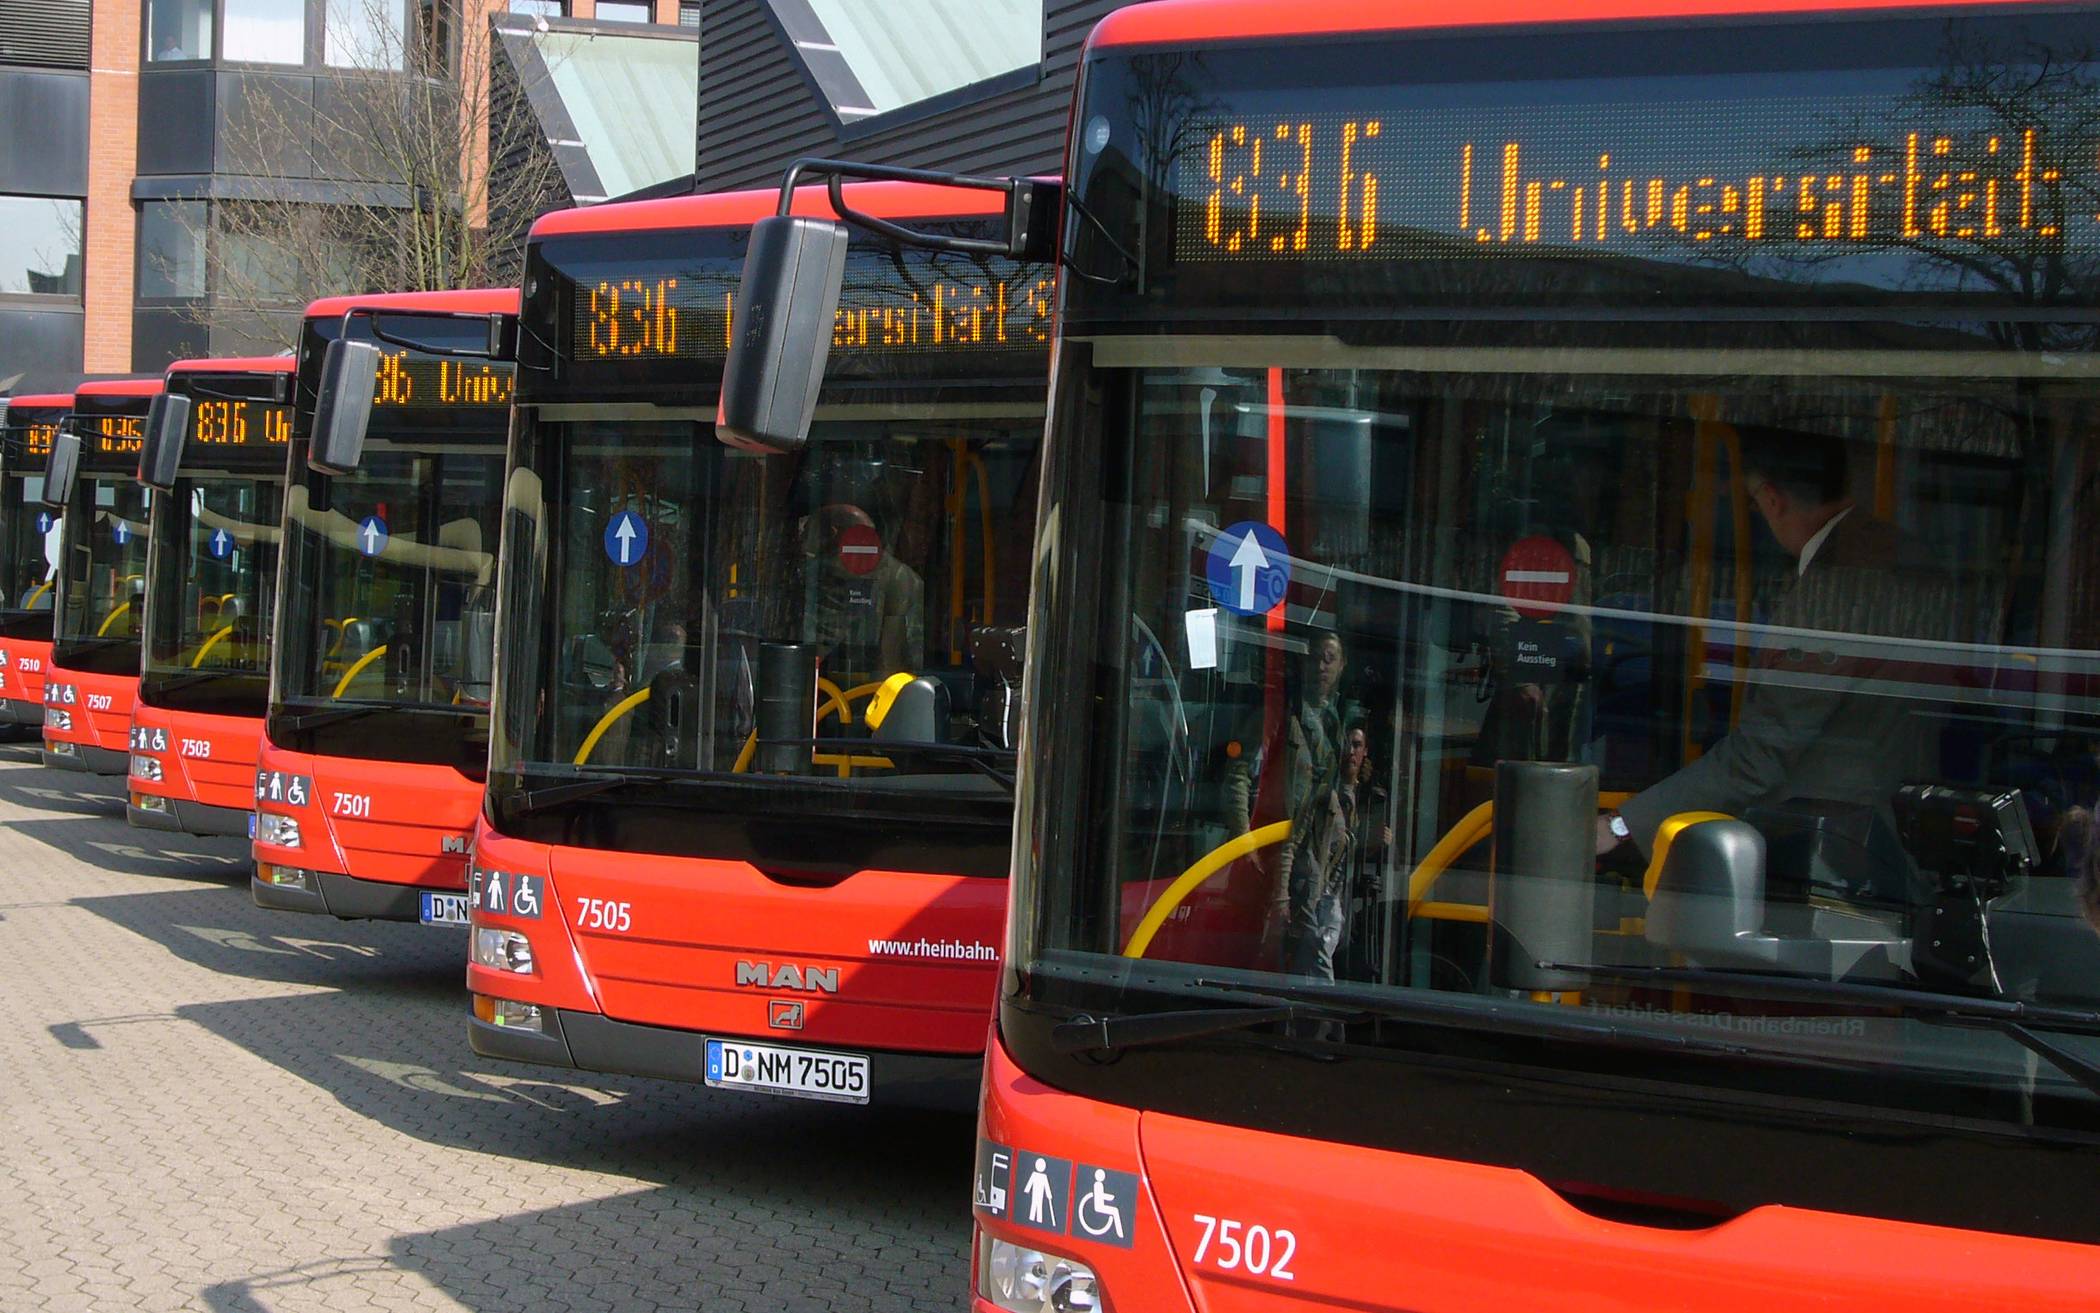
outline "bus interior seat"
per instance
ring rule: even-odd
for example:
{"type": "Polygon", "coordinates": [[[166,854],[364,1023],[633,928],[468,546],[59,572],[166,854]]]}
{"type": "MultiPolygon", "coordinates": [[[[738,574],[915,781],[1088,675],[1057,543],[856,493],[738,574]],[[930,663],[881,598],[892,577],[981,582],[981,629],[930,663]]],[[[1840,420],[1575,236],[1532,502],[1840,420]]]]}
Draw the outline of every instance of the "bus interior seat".
{"type": "Polygon", "coordinates": [[[334,658],[345,669],[372,651],[380,643],[379,626],[373,621],[366,619],[355,619],[344,623],[341,645],[334,658]]]}
{"type": "Polygon", "coordinates": [[[946,684],[931,676],[918,676],[902,686],[870,736],[876,742],[907,742],[930,743],[946,742],[951,713],[951,700],[946,684]]]}

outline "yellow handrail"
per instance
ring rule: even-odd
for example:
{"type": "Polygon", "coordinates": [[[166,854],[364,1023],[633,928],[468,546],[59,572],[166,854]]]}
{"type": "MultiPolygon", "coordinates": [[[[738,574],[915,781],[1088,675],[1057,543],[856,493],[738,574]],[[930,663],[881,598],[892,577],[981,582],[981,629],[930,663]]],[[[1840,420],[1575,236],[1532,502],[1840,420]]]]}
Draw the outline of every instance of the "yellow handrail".
{"type": "Polygon", "coordinates": [[[220,629],[210,636],[199,649],[190,664],[190,668],[195,669],[200,667],[206,655],[223,640],[233,633],[235,626],[228,625],[220,629]]]}
{"type": "Polygon", "coordinates": [[[652,689],[646,687],[618,702],[603,715],[583,741],[572,761],[573,765],[584,765],[600,740],[613,724],[650,698],[652,689]]]}
{"type": "Polygon", "coordinates": [[[52,589],[54,580],[46,580],[36,586],[27,597],[23,605],[23,610],[31,609],[38,598],[52,589]]]}
{"type": "Polygon", "coordinates": [[[754,729],[748,735],[732,767],[732,773],[745,773],[748,769],[750,763],[754,756],[757,743],[757,735],[754,729]]]}
{"type": "Polygon", "coordinates": [[[1128,958],[1142,957],[1164,922],[1192,892],[1219,870],[1239,858],[1259,849],[1289,839],[1293,824],[1288,820],[1281,820],[1245,833],[1211,851],[1178,876],[1146,912],[1123,949],[1122,955],[1128,958]]]}
{"type": "Polygon", "coordinates": [[[847,694],[835,683],[819,675],[817,682],[818,691],[823,694],[823,703],[819,706],[815,720],[820,722],[827,712],[835,708],[841,725],[849,725],[853,722],[851,712],[847,702],[847,694]]]}
{"type": "MultiPolygon", "coordinates": [[[[1489,800],[1477,805],[1446,833],[1416,867],[1409,879],[1408,916],[1422,916],[1421,910],[1434,883],[1458,857],[1490,834],[1493,822],[1493,801],[1489,800]]],[[[1616,808],[1633,795],[1622,791],[1606,791],[1599,794],[1599,806],[1616,808]]]]}
{"type": "Polygon", "coordinates": [[[96,637],[105,636],[110,628],[116,621],[120,617],[131,610],[131,603],[127,601],[120,604],[113,610],[109,614],[98,628],[96,637]]]}
{"type": "Polygon", "coordinates": [[[369,665],[388,651],[388,646],[383,644],[377,646],[353,663],[346,671],[335,687],[331,695],[332,698],[341,698],[352,681],[369,665]]]}

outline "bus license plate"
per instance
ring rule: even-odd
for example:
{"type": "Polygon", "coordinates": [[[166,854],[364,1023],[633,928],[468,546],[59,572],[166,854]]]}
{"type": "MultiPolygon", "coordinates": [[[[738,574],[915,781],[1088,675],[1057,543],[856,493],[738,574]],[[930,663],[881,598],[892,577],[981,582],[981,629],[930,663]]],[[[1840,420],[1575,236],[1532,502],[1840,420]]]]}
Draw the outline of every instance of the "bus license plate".
{"type": "Polygon", "coordinates": [[[421,896],[421,923],[428,925],[454,925],[463,927],[469,925],[468,900],[465,894],[423,892],[421,896]]]}
{"type": "Polygon", "coordinates": [[[869,1058],[862,1056],[755,1043],[711,1039],[706,1042],[707,1086],[822,1100],[866,1104],[869,1100],[869,1058]]]}

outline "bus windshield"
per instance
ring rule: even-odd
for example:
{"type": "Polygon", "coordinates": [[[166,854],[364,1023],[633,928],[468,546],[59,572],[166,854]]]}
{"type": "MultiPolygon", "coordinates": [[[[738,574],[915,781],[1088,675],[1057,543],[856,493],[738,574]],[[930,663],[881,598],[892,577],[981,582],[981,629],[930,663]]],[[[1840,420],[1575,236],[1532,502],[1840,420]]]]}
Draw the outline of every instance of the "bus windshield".
{"type": "Polygon", "coordinates": [[[46,626],[53,606],[53,564],[56,558],[58,515],[42,505],[43,472],[62,411],[17,407],[7,410],[4,452],[0,452],[0,612],[45,613],[46,626]]]}
{"type": "Polygon", "coordinates": [[[174,388],[196,385],[179,481],[171,492],[155,497],[152,517],[148,616],[141,676],[141,697],[147,703],[222,714],[259,716],[265,711],[285,454],[289,446],[290,406],[247,396],[267,397],[271,378],[228,374],[176,382],[174,388]]]}
{"type": "MultiPolygon", "coordinates": [[[[1123,277],[1070,286],[1061,382],[1035,622],[1073,628],[1033,669],[1034,759],[1057,762],[1024,792],[1012,1022],[1286,998],[1309,1009],[1243,1051],[1453,1055],[1596,1073],[1636,1051],[1647,1075],[2035,1126],[2099,1126],[2100,616],[2090,589],[2100,405],[2092,326],[2100,227],[2093,219],[2089,66],[2053,62],[2010,107],[1944,88],[2053,48],[2051,28],[1896,24],[1869,47],[1921,65],[1868,71],[1901,109],[1796,103],[1791,135],[1761,136],[1802,34],[1776,26],[1730,48],[1748,79],[1458,83],[1487,46],[1432,40],[1099,57],[1088,69],[1085,200],[1105,230],[1075,238],[1077,265],[1123,277]],[[1898,160],[1911,124],[1940,120],[1939,154],[2035,147],[2025,231],[2014,164],[1988,240],[1904,211],[1901,173],[1814,196],[1847,215],[1754,248],[1740,184],[1723,219],[1717,178],[1756,149],[1799,161],[1836,142],[1879,160],[1894,119],[1898,160]],[[1713,187],[1678,218],[1713,232],[1711,248],[1671,229],[1673,181],[1651,223],[1645,180],[1597,210],[1599,156],[1614,170],[1713,187]],[[1259,215],[1227,175],[1271,166],[1281,151],[1309,178],[1259,215]],[[1415,180],[1472,152],[1483,184],[1442,216],[1415,180]],[[2053,1017],[2050,1058],[1988,1019],[2010,1000],[2053,1017]],[[1757,103],[1739,140],[1718,104],[1757,103]],[[1587,158],[1587,200],[1559,168],[1587,158]],[[1557,217],[1531,252],[1526,214],[1557,217]],[[1433,62],[1432,86],[1391,82],[1433,62]],[[1132,124],[1130,105],[1180,107],[1132,124]]],[[[1231,1116],[1296,1120],[1286,1101],[1243,1101],[1231,1116]]],[[[1634,41],[1598,51],[1599,68],[1653,60],[1634,41]]],[[[1057,1071],[1119,1097],[1116,1078],[1057,1071]]]]}
{"type": "MultiPolygon", "coordinates": [[[[579,798],[565,783],[616,778],[637,786],[595,805],[677,799],[625,834],[648,850],[748,858],[800,870],[885,869],[1004,875],[1028,545],[1033,519],[1043,391],[1040,347],[974,359],[965,349],[925,351],[901,378],[897,361],[843,351],[807,446],[793,453],[756,454],[726,447],[713,433],[712,379],[693,396],[695,364],[668,360],[617,408],[586,401],[605,373],[592,371],[587,324],[568,383],[528,376],[512,488],[511,605],[491,787],[500,824],[532,831],[539,797],[579,798]]],[[[705,343],[699,313],[721,303],[695,296],[678,328],[705,343]]],[[[874,272],[852,265],[848,298],[878,296],[874,272]]],[[[947,271],[912,270],[947,300],[947,271]]],[[[619,258],[647,262],[646,244],[629,242],[619,258]]],[[[688,254],[680,284],[700,282],[688,254]]]]}
{"type": "Polygon", "coordinates": [[[62,667],[94,673],[138,674],[149,539],[150,496],[134,478],[147,401],[144,397],[83,398],[74,413],[82,444],[80,471],[64,520],[62,558],[54,633],[54,660],[62,667]]]}
{"type": "MultiPolygon", "coordinates": [[[[306,466],[303,433],[294,434],[292,476],[286,495],[282,607],[270,733],[350,753],[453,762],[479,773],[480,724],[485,724],[493,660],[495,556],[511,375],[510,364],[433,355],[388,345],[359,467],[345,476],[328,476],[306,466]],[[448,728],[405,732],[400,716],[433,718],[448,728]]],[[[486,319],[458,320],[394,313],[384,316],[396,338],[437,344],[447,334],[466,334],[485,346],[486,319]]]]}

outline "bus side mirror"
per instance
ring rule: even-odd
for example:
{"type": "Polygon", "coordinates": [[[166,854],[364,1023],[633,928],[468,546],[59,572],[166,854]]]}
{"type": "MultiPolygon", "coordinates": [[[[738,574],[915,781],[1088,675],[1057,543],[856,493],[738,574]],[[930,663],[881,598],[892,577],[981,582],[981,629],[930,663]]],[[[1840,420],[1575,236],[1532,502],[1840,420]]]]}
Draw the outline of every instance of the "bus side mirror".
{"type": "Polygon", "coordinates": [[[54,438],[47,462],[41,500],[46,507],[62,509],[69,503],[78,474],[81,440],[69,416],[61,424],[54,438]]]}
{"type": "Polygon", "coordinates": [[[843,282],[848,235],[844,224],[829,220],[775,214],[754,224],[734,312],[733,335],[725,366],[716,425],[718,436],[730,444],[760,451],[798,451],[806,441],[824,374],[843,282]]]}
{"type": "Polygon", "coordinates": [[[140,483],[161,491],[171,491],[178,475],[184,435],[187,431],[193,403],[189,397],[164,392],[152,400],[146,422],[137,476],[140,483]]]}
{"type": "Polygon", "coordinates": [[[315,419],[309,447],[309,464],[322,472],[337,476],[351,474],[358,468],[374,400],[382,351],[373,343],[339,339],[328,345],[320,378],[315,419]]]}

